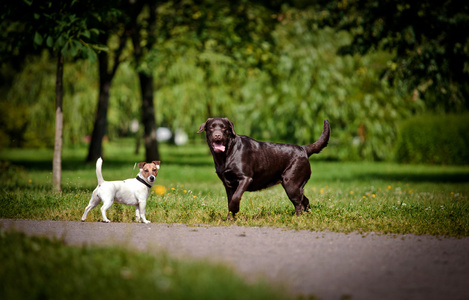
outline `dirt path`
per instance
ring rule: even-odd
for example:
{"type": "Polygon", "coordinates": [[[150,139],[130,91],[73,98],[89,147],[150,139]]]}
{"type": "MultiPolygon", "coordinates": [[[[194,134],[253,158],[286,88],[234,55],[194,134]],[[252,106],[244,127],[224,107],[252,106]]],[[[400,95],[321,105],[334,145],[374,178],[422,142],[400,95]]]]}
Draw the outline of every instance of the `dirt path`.
{"type": "Polygon", "coordinates": [[[402,236],[370,234],[363,236],[359,234],[346,234],[327,232],[294,231],[271,228],[243,227],[190,227],[180,224],[144,224],[80,222],[13,220],[0,219],[0,226],[7,228],[14,228],[28,234],[61,237],[69,244],[77,245],[88,244],[107,245],[116,244],[128,246],[157,255],[159,250],[166,250],[173,255],[180,257],[188,256],[226,263],[232,266],[247,278],[265,277],[275,283],[283,284],[294,293],[313,294],[324,300],[339,299],[469,299],[469,238],[459,239],[440,239],[435,237],[407,235],[402,236]]]}

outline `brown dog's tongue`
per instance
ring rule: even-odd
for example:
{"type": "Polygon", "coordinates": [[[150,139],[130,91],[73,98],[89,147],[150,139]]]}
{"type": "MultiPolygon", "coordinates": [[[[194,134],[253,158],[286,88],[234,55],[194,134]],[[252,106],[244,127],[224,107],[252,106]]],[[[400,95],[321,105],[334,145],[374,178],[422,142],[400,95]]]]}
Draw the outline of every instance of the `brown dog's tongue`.
{"type": "Polygon", "coordinates": [[[214,143],[213,146],[214,150],[224,152],[225,150],[225,146],[221,144],[214,143]]]}

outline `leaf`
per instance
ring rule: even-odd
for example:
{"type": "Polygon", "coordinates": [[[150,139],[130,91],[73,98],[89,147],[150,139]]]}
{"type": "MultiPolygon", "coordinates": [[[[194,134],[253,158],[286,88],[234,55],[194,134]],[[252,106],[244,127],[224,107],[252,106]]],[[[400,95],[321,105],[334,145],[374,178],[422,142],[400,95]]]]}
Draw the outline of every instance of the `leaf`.
{"type": "Polygon", "coordinates": [[[61,50],[61,54],[65,57],[67,57],[69,52],[68,53],[69,49],[68,50],[69,46],[69,43],[65,43],[65,44],[61,50]]]}
{"type": "Polygon", "coordinates": [[[34,43],[37,45],[41,45],[43,41],[43,37],[37,32],[35,32],[34,39],[34,43]]]}
{"type": "Polygon", "coordinates": [[[74,41],[72,41],[68,43],[68,45],[69,43],[70,53],[72,57],[76,56],[78,52],[78,48],[76,44],[75,45],[74,41]]]}
{"type": "Polygon", "coordinates": [[[91,28],[89,31],[94,34],[97,35],[99,35],[99,30],[95,28],[91,28]]]}
{"type": "Polygon", "coordinates": [[[90,38],[90,31],[86,30],[85,31],[80,33],[80,36],[87,37],[85,38],[90,38]]]}
{"type": "Polygon", "coordinates": [[[92,49],[88,47],[84,48],[87,49],[88,58],[91,63],[95,63],[96,62],[98,58],[96,52],[92,49]]]}
{"type": "Polygon", "coordinates": [[[56,49],[60,49],[60,48],[64,47],[66,41],[61,34],[57,39],[54,44],[54,48],[56,49]]]}
{"type": "Polygon", "coordinates": [[[52,37],[50,36],[48,36],[46,40],[46,45],[51,48],[53,47],[54,42],[52,37]]]}

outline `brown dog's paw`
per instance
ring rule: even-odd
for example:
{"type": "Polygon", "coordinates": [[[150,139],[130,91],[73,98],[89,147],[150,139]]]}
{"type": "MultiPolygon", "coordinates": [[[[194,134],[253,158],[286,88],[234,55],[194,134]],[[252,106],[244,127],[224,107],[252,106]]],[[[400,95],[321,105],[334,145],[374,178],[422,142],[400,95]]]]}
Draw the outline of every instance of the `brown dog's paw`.
{"type": "Polygon", "coordinates": [[[228,214],[225,220],[225,221],[229,221],[233,222],[237,219],[236,218],[235,214],[232,214],[232,212],[228,212],[228,214]]]}

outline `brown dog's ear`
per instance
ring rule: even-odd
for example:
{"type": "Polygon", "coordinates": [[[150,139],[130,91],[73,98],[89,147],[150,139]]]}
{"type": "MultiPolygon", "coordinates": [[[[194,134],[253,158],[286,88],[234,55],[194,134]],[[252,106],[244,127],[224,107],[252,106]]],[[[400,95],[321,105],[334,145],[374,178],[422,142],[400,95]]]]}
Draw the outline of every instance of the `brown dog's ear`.
{"type": "Polygon", "coordinates": [[[201,125],[198,131],[196,132],[199,133],[200,133],[206,130],[206,124],[210,119],[211,118],[207,119],[207,121],[202,124],[201,125]]]}
{"type": "Polygon", "coordinates": [[[224,121],[225,119],[228,123],[233,136],[236,136],[236,133],[235,132],[233,123],[227,118],[224,118],[224,121]]]}
{"type": "Polygon", "coordinates": [[[147,162],[141,162],[136,165],[140,168],[138,169],[143,169],[143,168],[146,163],[147,162]]]}

